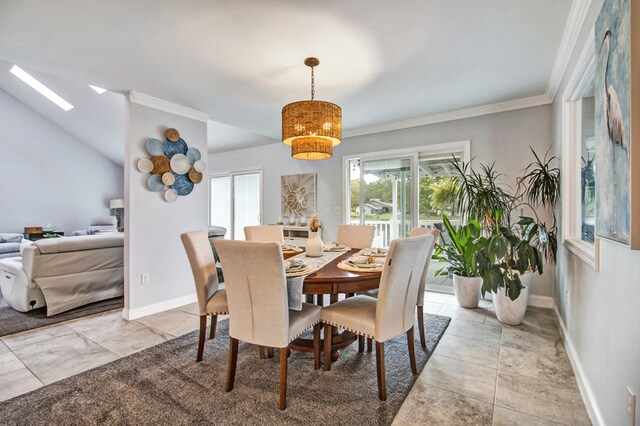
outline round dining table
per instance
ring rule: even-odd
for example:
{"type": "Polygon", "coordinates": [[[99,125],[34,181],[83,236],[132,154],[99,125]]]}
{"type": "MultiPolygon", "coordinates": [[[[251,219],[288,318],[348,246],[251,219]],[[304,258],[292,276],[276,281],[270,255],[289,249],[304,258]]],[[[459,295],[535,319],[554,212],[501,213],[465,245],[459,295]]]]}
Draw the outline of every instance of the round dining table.
{"type": "MultiPolygon", "coordinates": [[[[325,301],[324,295],[329,295],[329,304],[336,303],[341,293],[348,297],[356,293],[377,289],[380,283],[381,272],[352,272],[341,269],[337,266],[341,261],[346,260],[361,250],[353,249],[337,257],[314,273],[305,277],[303,284],[303,292],[306,296],[307,303],[314,303],[314,295],[316,304],[324,307],[325,301]]],[[[332,360],[335,361],[339,355],[339,350],[353,343],[359,337],[354,333],[348,330],[340,331],[335,326],[332,338],[332,360]]],[[[313,352],[313,339],[302,337],[295,340],[289,345],[289,349],[308,352],[313,352]]],[[[286,259],[296,254],[285,255],[286,259]]],[[[319,347],[323,348],[322,342],[319,347]]]]}

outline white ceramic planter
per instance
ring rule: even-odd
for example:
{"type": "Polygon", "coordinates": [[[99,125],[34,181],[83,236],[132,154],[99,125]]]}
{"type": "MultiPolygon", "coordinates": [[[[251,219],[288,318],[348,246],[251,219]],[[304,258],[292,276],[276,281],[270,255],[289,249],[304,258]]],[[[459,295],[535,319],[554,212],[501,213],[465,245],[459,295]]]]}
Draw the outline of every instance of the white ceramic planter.
{"type": "Polygon", "coordinates": [[[461,307],[468,308],[477,308],[480,298],[482,283],[482,277],[466,277],[460,276],[453,274],[453,286],[458,303],[461,307]]]}
{"type": "Polygon", "coordinates": [[[323,254],[324,245],[318,234],[318,232],[314,232],[310,231],[308,240],[305,246],[305,251],[307,256],[312,257],[321,257],[323,254]]]}
{"type": "Polygon", "coordinates": [[[509,325],[517,325],[521,324],[527,309],[530,284],[531,282],[532,274],[528,273],[521,276],[521,281],[524,287],[519,296],[515,301],[511,300],[507,294],[504,288],[499,289],[498,292],[493,294],[493,301],[497,319],[502,323],[509,325]]]}

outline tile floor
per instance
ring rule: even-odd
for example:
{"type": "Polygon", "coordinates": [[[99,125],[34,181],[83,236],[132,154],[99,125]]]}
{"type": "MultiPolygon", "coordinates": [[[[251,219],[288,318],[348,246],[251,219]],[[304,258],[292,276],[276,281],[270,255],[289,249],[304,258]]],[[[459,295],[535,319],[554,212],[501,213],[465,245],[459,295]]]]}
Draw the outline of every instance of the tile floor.
{"type": "MultiPolygon", "coordinates": [[[[549,310],[530,308],[523,325],[516,327],[504,326],[497,321],[490,302],[482,301],[479,309],[469,310],[458,307],[453,295],[427,292],[426,312],[452,317],[452,322],[397,415],[394,424],[483,425],[590,425],[553,313],[549,310]]],[[[195,305],[186,306],[129,322],[122,320],[120,310],[100,314],[0,338],[0,402],[53,382],[112,361],[197,329],[198,321],[195,305]]]]}

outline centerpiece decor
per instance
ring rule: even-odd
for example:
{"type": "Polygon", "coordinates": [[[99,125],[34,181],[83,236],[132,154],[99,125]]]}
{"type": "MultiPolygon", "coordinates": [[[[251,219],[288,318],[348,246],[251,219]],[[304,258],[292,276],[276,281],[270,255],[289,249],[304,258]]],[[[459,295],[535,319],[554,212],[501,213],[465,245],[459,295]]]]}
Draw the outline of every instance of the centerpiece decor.
{"type": "Polygon", "coordinates": [[[309,160],[321,160],[331,158],[333,147],[341,143],[342,131],[342,125],[341,108],[337,105],[329,102],[314,100],[315,94],[314,67],[319,65],[319,59],[311,57],[305,59],[304,64],[311,68],[311,101],[298,101],[285,105],[282,110],[282,142],[286,145],[291,147],[291,156],[296,159],[309,160]]]}
{"type": "Polygon", "coordinates": [[[305,246],[305,251],[307,256],[312,257],[322,257],[324,249],[324,244],[320,237],[318,232],[321,225],[319,219],[315,213],[311,218],[309,223],[310,233],[309,237],[305,246]]]}

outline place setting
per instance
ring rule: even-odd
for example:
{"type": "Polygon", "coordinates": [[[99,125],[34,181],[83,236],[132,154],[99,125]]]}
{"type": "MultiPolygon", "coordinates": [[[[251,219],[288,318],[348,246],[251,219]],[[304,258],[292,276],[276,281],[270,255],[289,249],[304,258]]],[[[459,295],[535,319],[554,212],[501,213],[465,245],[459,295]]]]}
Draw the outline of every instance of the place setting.
{"type": "Polygon", "coordinates": [[[375,258],[385,258],[387,254],[388,250],[384,248],[374,247],[370,247],[372,248],[365,248],[359,251],[356,255],[367,256],[371,256],[375,258]]]}
{"type": "Polygon", "coordinates": [[[337,264],[338,268],[348,271],[353,272],[382,272],[384,264],[384,259],[377,258],[370,256],[360,255],[356,254],[348,259],[337,264]]]}
{"type": "Polygon", "coordinates": [[[324,244],[323,249],[324,252],[346,252],[351,250],[351,248],[345,245],[337,243],[338,242],[332,242],[324,244]]]}
{"type": "Polygon", "coordinates": [[[282,250],[283,254],[287,254],[302,253],[303,251],[303,249],[294,245],[291,245],[286,244],[282,245],[282,250]]]}
{"type": "Polygon", "coordinates": [[[303,259],[290,259],[285,261],[285,271],[287,277],[296,277],[300,276],[307,275],[314,272],[318,269],[316,265],[309,265],[305,263],[303,259]]]}

